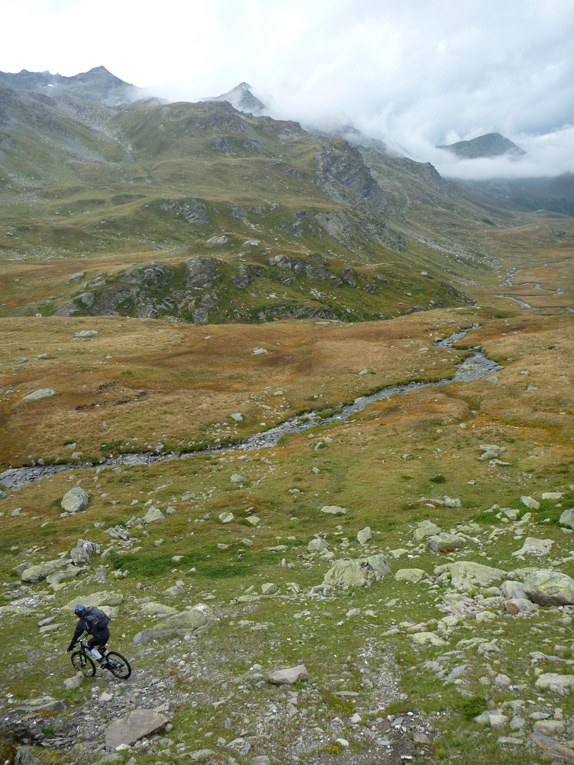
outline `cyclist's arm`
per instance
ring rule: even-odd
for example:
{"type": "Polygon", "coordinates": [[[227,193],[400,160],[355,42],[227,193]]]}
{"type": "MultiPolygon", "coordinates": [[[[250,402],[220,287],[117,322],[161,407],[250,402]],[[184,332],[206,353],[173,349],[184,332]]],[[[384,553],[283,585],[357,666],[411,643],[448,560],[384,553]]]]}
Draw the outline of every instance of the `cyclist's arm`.
{"type": "Polygon", "coordinates": [[[86,630],[85,624],[83,619],[81,619],[76,627],[72,640],[67,650],[70,651],[74,646],[79,639],[86,630]]]}

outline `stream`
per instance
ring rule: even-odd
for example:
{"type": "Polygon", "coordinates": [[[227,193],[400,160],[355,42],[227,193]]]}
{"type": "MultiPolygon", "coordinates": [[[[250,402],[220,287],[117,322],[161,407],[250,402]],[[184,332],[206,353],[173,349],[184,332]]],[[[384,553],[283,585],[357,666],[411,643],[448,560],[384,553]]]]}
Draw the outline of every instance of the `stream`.
{"type": "MultiPolygon", "coordinates": [[[[197,454],[238,450],[248,451],[276,446],[283,436],[304,431],[317,426],[348,421],[351,416],[362,411],[371,403],[422,388],[435,387],[453,383],[474,381],[492,374],[500,369],[500,365],[485,356],[478,348],[473,348],[470,354],[458,366],[454,376],[431,382],[413,382],[385,387],[371,394],[358,397],[352,403],[341,406],[335,414],[321,417],[319,411],[294,416],[274,427],[233,443],[221,445],[214,444],[193,452],[180,452],[158,453],[152,451],[117,455],[106,458],[97,463],[87,462],[52,465],[39,465],[17,468],[11,468],[0,474],[0,485],[14,489],[56,474],[63,471],[97,467],[139,465],[174,459],[190,458],[197,454]]],[[[475,325],[434,342],[435,347],[444,348],[452,348],[454,343],[465,337],[468,331],[480,325],[475,325]]]]}

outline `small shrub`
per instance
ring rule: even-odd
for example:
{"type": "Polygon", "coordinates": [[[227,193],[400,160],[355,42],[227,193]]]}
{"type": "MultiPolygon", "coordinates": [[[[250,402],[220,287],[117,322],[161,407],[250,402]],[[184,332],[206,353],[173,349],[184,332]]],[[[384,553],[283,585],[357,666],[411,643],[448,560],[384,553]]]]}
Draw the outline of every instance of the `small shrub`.
{"type": "Polygon", "coordinates": [[[474,696],[463,703],[461,709],[463,716],[468,720],[472,720],[483,712],[488,708],[488,701],[486,698],[479,696],[474,696]]]}
{"type": "Polygon", "coordinates": [[[429,479],[431,483],[438,484],[442,484],[446,483],[447,480],[445,476],[440,474],[438,474],[433,476],[429,479]]]}

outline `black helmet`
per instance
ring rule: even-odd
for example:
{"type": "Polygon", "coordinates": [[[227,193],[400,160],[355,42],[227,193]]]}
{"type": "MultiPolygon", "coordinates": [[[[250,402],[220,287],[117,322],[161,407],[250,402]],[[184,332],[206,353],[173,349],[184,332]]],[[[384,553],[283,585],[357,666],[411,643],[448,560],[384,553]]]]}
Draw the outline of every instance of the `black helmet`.
{"type": "Polygon", "coordinates": [[[77,605],[74,610],[74,612],[79,618],[83,614],[85,610],[85,606],[81,605],[77,605]]]}

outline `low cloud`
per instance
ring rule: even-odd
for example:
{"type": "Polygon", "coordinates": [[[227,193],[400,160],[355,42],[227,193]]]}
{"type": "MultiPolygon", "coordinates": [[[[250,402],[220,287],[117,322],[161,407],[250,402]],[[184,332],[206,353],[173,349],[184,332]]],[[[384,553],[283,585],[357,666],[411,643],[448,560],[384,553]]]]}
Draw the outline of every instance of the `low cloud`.
{"type": "Polygon", "coordinates": [[[101,0],[96,11],[90,0],[5,0],[3,22],[16,33],[7,36],[0,57],[0,70],[48,70],[70,75],[102,64],[122,79],[172,100],[194,100],[226,92],[243,80],[252,84],[255,93],[269,104],[273,115],[306,123],[348,122],[419,159],[434,162],[443,173],[468,177],[493,173],[516,176],[522,173],[549,174],[572,169],[572,104],[574,17],[570,2],[559,0],[464,0],[404,0],[400,4],[369,0],[198,0],[165,0],[160,9],[132,0],[101,0]],[[488,132],[499,132],[522,146],[529,154],[519,163],[503,159],[466,163],[434,149],[436,145],[472,138],[488,132]]]}

